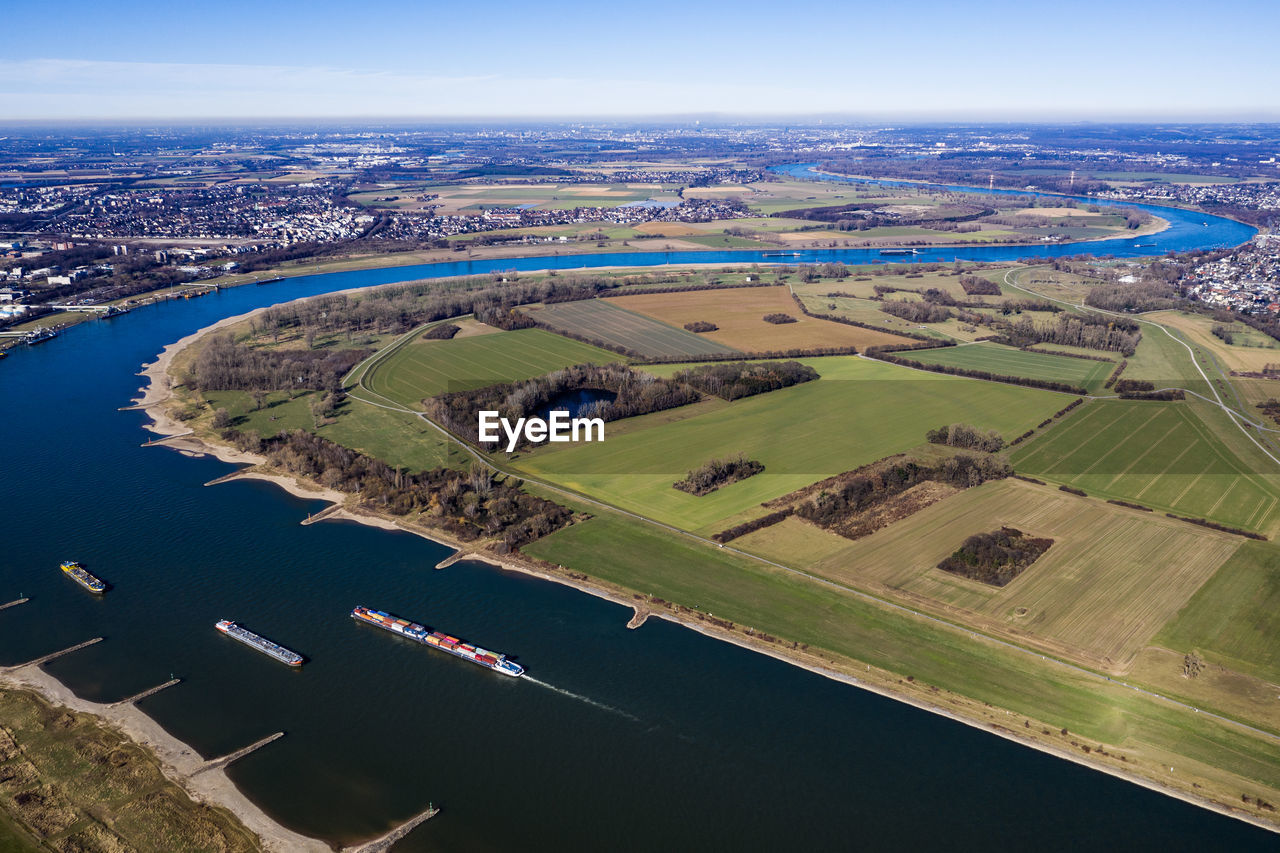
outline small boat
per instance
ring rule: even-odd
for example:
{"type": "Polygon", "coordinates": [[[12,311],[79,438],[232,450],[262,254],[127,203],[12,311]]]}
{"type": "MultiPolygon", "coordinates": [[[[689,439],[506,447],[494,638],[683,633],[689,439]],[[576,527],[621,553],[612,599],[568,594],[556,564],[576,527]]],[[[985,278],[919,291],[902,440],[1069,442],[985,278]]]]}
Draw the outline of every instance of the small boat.
{"type": "Polygon", "coordinates": [[[49,340],[58,336],[60,332],[51,328],[46,328],[29,333],[24,339],[26,345],[34,345],[49,340]]]}

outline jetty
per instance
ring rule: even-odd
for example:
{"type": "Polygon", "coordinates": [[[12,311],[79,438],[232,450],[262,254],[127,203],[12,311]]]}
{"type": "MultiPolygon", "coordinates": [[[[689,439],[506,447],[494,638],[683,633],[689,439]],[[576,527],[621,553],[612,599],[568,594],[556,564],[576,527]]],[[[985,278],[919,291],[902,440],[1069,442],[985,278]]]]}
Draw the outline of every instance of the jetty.
{"type": "Polygon", "coordinates": [[[263,738],[247,746],[220,758],[208,760],[190,775],[194,776],[212,770],[222,768],[282,737],[286,734],[281,731],[263,738]]]}
{"type": "Polygon", "coordinates": [[[175,439],[186,437],[194,434],[193,429],[186,432],[165,436],[148,441],[140,445],[142,447],[158,446],[175,439]]]}
{"type": "Polygon", "coordinates": [[[25,663],[3,668],[3,672],[13,672],[21,669],[38,667],[63,656],[103,641],[104,637],[96,637],[62,650],[51,653],[25,663]]]}
{"type": "Polygon", "coordinates": [[[454,554],[437,563],[434,568],[438,570],[447,568],[462,560],[467,559],[473,555],[467,553],[463,551],[459,551],[454,554]]]}
{"type": "Polygon", "coordinates": [[[139,701],[177,684],[182,680],[178,678],[173,678],[161,684],[129,697],[110,704],[109,707],[115,707],[134,704],[139,701]]]}
{"type": "Polygon", "coordinates": [[[316,513],[310,514],[300,523],[305,526],[313,524],[317,522],[322,521],[340,511],[343,507],[338,504],[333,504],[316,513]]]}
{"type": "Polygon", "coordinates": [[[432,805],[425,810],[381,837],[361,845],[345,848],[343,853],[383,853],[391,848],[394,844],[402,839],[418,826],[438,814],[440,810],[432,805]]]}

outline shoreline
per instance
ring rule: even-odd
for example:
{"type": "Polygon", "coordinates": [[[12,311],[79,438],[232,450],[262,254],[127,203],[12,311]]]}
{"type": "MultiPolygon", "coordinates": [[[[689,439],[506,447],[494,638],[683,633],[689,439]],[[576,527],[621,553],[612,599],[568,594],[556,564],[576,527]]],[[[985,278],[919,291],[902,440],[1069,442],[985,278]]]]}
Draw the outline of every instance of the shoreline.
{"type": "Polygon", "coordinates": [[[21,666],[14,670],[0,672],[0,684],[7,688],[32,691],[53,705],[88,714],[145,749],[155,757],[164,775],[181,788],[195,801],[227,810],[248,830],[257,836],[265,850],[328,853],[333,849],[324,842],[292,831],[272,819],[238,789],[221,766],[204,769],[207,761],[188,745],[169,733],[154,719],[131,703],[120,705],[104,704],[80,698],[68,687],[40,667],[21,666]]]}
{"type": "MultiPolygon", "coordinates": [[[[436,568],[463,561],[483,562],[494,567],[554,582],[618,605],[634,613],[631,620],[638,628],[645,618],[655,617],[804,669],[818,675],[875,693],[1060,758],[1273,832],[1280,832],[1280,825],[1236,807],[1157,780],[1133,770],[1080,754],[1074,749],[1041,738],[1043,724],[1035,723],[1023,733],[999,721],[1004,717],[1009,724],[1027,717],[946,691],[917,696],[912,691],[927,694],[927,685],[905,682],[895,674],[868,667],[869,677],[860,677],[850,664],[844,672],[838,662],[810,652],[784,650],[742,632],[707,623],[705,615],[676,605],[657,606],[637,592],[590,579],[559,567],[564,574],[531,558],[491,555],[475,543],[461,542],[441,532],[404,524],[393,518],[348,505],[349,495],[297,477],[264,470],[243,469],[215,482],[249,479],[273,483],[295,497],[329,501],[322,520],[338,519],[416,535],[455,551],[436,568]]],[[[141,374],[151,380],[139,405],[154,422],[145,428],[168,436],[187,432],[186,426],[169,417],[164,404],[173,396],[167,367],[178,354],[208,333],[251,317],[264,308],[222,320],[169,345],[141,374]]],[[[185,453],[207,454],[233,464],[257,465],[266,460],[192,435],[182,435],[164,444],[185,453]]]]}
{"type": "MultiPolygon", "coordinates": [[[[1079,196],[1048,190],[1022,190],[1005,187],[996,188],[1011,193],[1036,194],[1078,200],[1086,200],[1092,203],[1102,202],[1108,205],[1120,205],[1131,204],[1199,214],[1214,217],[1250,227],[1259,233],[1265,233],[1262,227],[1219,213],[1212,213],[1190,206],[1185,207],[1171,204],[1163,204],[1147,199],[1129,202],[1107,198],[1092,199],[1088,196],[1079,196]]],[[[918,184],[922,186],[944,186],[941,182],[913,179],[880,177],[839,173],[815,167],[814,173],[840,178],[860,179],[869,182],[893,181],[904,184],[918,184]]],[[[1168,229],[1172,224],[1162,217],[1166,223],[1164,227],[1151,232],[1145,232],[1132,236],[1136,238],[1150,236],[1168,229]]],[[[1102,240],[1123,238],[1124,234],[1110,237],[1097,237],[1073,242],[1087,243],[1102,240]]],[[[977,185],[955,184],[969,190],[988,191],[988,189],[977,185]]],[[[1070,242],[1058,245],[1071,245],[1070,242]]]]}

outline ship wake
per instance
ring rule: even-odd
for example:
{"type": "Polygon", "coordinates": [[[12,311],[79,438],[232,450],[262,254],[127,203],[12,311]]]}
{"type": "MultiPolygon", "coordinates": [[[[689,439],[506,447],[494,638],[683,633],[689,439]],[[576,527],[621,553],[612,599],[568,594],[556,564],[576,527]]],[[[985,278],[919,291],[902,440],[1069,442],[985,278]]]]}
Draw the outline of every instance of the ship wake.
{"type": "Polygon", "coordinates": [[[633,722],[640,722],[639,718],[617,707],[600,702],[531,677],[527,675],[522,677],[523,681],[532,683],[544,688],[584,703],[604,711],[615,714],[633,722]]]}

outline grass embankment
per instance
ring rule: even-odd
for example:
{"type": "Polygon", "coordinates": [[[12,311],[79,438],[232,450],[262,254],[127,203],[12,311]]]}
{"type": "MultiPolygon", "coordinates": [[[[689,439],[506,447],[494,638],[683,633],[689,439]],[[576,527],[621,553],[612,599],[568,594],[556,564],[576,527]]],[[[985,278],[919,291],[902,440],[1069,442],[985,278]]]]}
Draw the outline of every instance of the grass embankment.
{"type": "Polygon", "coordinates": [[[1162,701],[1092,673],[1067,667],[1026,651],[990,642],[971,633],[863,599],[851,592],[765,565],[726,549],[719,549],[615,515],[603,515],[553,534],[525,548],[531,555],[657,598],[684,603],[703,613],[785,639],[771,646],[784,653],[795,643],[832,653],[818,656],[867,682],[994,725],[1015,734],[1111,767],[1138,773],[1182,791],[1197,791],[1227,803],[1239,803],[1242,793],[1267,798],[1280,790],[1280,742],[1162,701]],[[1171,773],[1168,756],[1178,756],[1181,763],[1171,773]]]}
{"type": "Polygon", "coordinates": [[[28,691],[0,689],[0,851],[58,850],[65,851],[129,851],[169,853],[180,851],[260,851],[258,840],[223,811],[193,802],[180,788],[164,777],[154,757],[145,749],[98,723],[91,716],[56,708],[28,691]]]}

